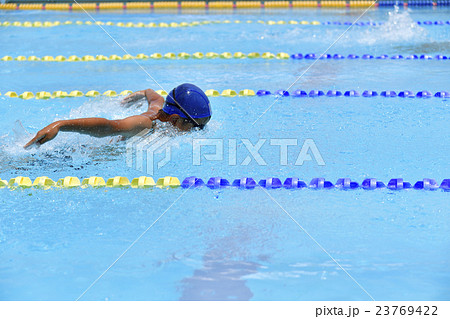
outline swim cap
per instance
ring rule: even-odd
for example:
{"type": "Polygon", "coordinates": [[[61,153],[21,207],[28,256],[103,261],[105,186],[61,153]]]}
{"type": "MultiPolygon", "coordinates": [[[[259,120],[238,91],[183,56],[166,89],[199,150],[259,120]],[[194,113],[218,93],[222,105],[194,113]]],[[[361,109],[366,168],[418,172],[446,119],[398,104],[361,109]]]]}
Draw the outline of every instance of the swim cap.
{"type": "Polygon", "coordinates": [[[202,118],[211,116],[211,108],[209,99],[201,89],[193,84],[186,83],[178,86],[169,93],[164,104],[163,111],[169,115],[176,114],[183,118],[202,118]]]}

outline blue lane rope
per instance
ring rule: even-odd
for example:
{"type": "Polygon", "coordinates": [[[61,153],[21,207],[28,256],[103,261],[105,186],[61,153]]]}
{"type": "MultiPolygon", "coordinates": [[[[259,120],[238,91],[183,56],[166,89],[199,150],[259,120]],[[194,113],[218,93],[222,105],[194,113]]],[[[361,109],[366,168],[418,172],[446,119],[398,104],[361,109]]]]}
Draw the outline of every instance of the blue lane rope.
{"type": "Polygon", "coordinates": [[[258,186],[268,189],[275,189],[279,188],[294,189],[308,188],[315,189],[336,189],[351,190],[361,188],[367,190],[372,190],[384,188],[392,190],[414,189],[419,190],[434,190],[441,189],[445,191],[450,191],[450,179],[444,179],[440,185],[433,179],[426,178],[420,181],[417,181],[414,185],[399,178],[392,179],[386,184],[374,178],[367,178],[360,184],[348,178],[339,178],[335,184],[323,178],[313,178],[309,184],[307,184],[298,178],[288,178],[283,182],[278,178],[269,178],[260,180],[258,184],[253,178],[244,178],[236,179],[231,183],[226,179],[219,177],[212,177],[206,183],[200,178],[192,176],[187,178],[180,184],[184,188],[189,188],[206,187],[214,189],[218,189],[232,187],[243,189],[253,189],[258,186]]]}
{"type": "Polygon", "coordinates": [[[389,98],[387,97],[418,98],[429,98],[433,97],[442,98],[450,98],[450,92],[446,91],[440,91],[433,93],[429,91],[425,90],[419,91],[416,93],[407,90],[403,91],[397,92],[391,90],[379,92],[370,90],[366,90],[361,94],[355,90],[342,91],[336,90],[328,90],[325,94],[325,91],[321,90],[310,90],[309,92],[299,89],[292,92],[282,90],[278,90],[273,93],[267,90],[258,90],[256,94],[258,96],[265,96],[274,95],[286,97],[292,96],[293,97],[338,97],[342,96],[351,97],[375,97],[379,96],[389,98]]]}
{"type": "Polygon", "coordinates": [[[378,6],[395,6],[404,5],[405,2],[409,6],[446,6],[450,5],[450,1],[448,0],[408,0],[407,2],[395,0],[382,0],[378,1],[378,6]]]}
{"type": "Polygon", "coordinates": [[[375,56],[370,54],[356,55],[358,54],[348,54],[347,56],[339,54],[324,54],[308,53],[304,54],[300,53],[291,54],[291,58],[297,60],[303,60],[301,59],[312,60],[320,59],[322,60],[331,59],[338,60],[347,59],[354,60],[358,59],[371,60],[373,59],[378,60],[385,60],[389,59],[394,60],[448,60],[449,57],[441,54],[433,55],[435,56],[425,54],[419,55],[411,54],[402,56],[398,54],[390,56],[385,54],[375,56]]]}
{"type": "MultiPolygon", "coordinates": [[[[441,26],[450,25],[450,20],[445,21],[441,20],[439,20],[433,21],[428,20],[424,21],[415,21],[416,24],[421,25],[425,25],[429,26],[434,25],[441,26]]],[[[354,23],[355,26],[380,26],[386,24],[386,22],[377,22],[369,21],[367,22],[362,21],[354,23]]],[[[320,22],[320,25],[331,25],[338,26],[342,25],[347,26],[354,24],[353,23],[349,21],[342,22],[338,21],[328,21],[324,22],[320,22]]],[[[450,1],[447,2],[450,4],[450,1]]]]}

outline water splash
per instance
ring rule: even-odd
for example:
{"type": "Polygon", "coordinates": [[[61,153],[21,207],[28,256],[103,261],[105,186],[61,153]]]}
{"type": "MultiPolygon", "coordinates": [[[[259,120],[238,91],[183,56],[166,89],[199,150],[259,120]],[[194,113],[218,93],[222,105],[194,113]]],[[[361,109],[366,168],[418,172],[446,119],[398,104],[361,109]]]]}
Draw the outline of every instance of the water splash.
{"type": "Polygon", "coordinates": [[[393,11],[388,12],[388,21],[377,28],[371,28],[365,31],[364,35],[359,38],[359,43],[369,45],[380,43],[407,43],[420,41],[421,42],[426,39],[428,34],[426,30],[418,25],[411,17],[407,9],[400,12],[399,7],[395,6],[393,11]]]}
{"type": "MultiPolygon", "coordinates": [[[[49,156],[49,154],[59,154],[66,158],[66,152],[73,154],[77,153],[76,148],[84,149],[81,153],[85,154],[87,150],[104,145],[108,145],[112,142],[117,142],[117,138],[94,138],[89,136],[83,135],[60,132],[56,138],[50,142],[38,148],[34,148],[28,151],[23,149],[23,146],[33,137],[36,132],[31,133],[27,131],[20,121],[16,121],[10,133],[5,136],[0,146],[5,155],[13,157],[28,155],[34,156],[35,155],[49,156]]],[[[123,108],[120,104],[120,99],[104,98],[91,100],[84,103],[79,107],[71,110],[68,116],[62,117],[55,116],[54,121],[66,119],[71,119],[87,117],[103,117],[111,119],[118,119],[140,113],[134,108],[123,108]]],[[[42,127],[49,123],[43,123],[42,127]]]]}
{"type": "Polygon", "coordinates": [[[21,144],[29,140],[34,136],[26,130],[20,120],[17,120],[15,123],[13,130],[14,136],[14,143],[17,144],[21,144]]]}
{"type": "Polygon", "coordinates": [[[71,119],[87,117],[103,117],[114,120],[124,118],[130,116],[139,114],[145,112],[146,110],[142,103],[137,104],[130,107],[123,107],[121,104],[122,98],[101,97],[93,100],[87,101],[77,108],[72,109],[66,119],[71,119]]]}
{"type": "MultiPolygon", "coordinates": [[[[60,132],[56,138],[48,143],[30,150],[23,149],[24,145],[33,137],[36,131],[28,132],[21,122],[17,121],[9,133],[2,137],[0,144],[0,172],[7,172],[21,170],[30,172],[34,170],[41,171],[46,170],[59,171],[69,167],[77,169],[93,165],[100,162],[109,162],[123,159],[125,152],[126,141],[122,140],[120,136],[99,138],[74,133],[60,132]]],[[[102,117],[110,119],[120,119],[139,114],[146,111],[146,107],[134,106],[126,109],[120,105],[121,98],[108,98],[102,97],[87,101],[80,106],[72,109],[66,116],[55,115],[54,121],[59,120],[92,117],[102,117]]],[[[161,137],[166,136],[170,137],[170,146],[175,149],[183,148],[185,152],[192,147],[192,139],[212,135],[221,124],[212,120],[205,130],[196,130],[192,132],[180,132],[168,123],[157,122],[154,133],[161,137]]]]}

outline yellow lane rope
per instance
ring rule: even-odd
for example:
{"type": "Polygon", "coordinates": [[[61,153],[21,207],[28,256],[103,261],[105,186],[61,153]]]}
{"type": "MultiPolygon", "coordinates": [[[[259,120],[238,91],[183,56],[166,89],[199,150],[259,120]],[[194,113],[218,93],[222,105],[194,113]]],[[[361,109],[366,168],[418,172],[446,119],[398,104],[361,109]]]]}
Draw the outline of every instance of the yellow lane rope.
{"type": "MultiPolygon", "coordinates": [[[[40,99],[42,100],[58,98],[85,97],[91,97],[106,96],[108,97],[125,96],[130,94],[134,92],[130,90],[125,90],[118,93],[113,90],[108,90],[102,93],[95,90],[91,90],[85,93],[77,90],[74,90],[70,92],[62,91],[54,91],[53,93],[45,91],[42,91],[34,93],[29,91],[26,91],[20,94],[14,91],[7,91],[3,96],[11,98],[20,98],[26,100],[33,99],[40,99]]],[[[225,97],[248,96],[254,96],[256,95],[254,91],[249,89],[244,89],[237,92],[231,89],[225,89],[220,94],[218,90],[211,89],[205,91],[206,95],[210,97],[225,96],[225,97]]],[[[157,93],[163,96],[167,96],[167,92],[158,89],[157,93]]]]}
{"type": "MultiPolygon", "coordinates": [[[[161,9],[165,10],[170,9],[174,10],[181,9],[238,9],[285,8],[310,8],[325,7],[329,8],[358,7],[366,8],[372,5],[372,1],[337,0],[327,1],[311,1],[307,0],[297,1],[281,1],[276,1],[165,1],[143,2],[118,2],[110,3],[106,2],[98,3],[82,3],[78,4],[70,3],[23,3],[19,4],[13,3],[0,3],[0,10],[56,10],[61,11],[70,10],[125,10],[130,9],[137,10],[157,10],[161,9]]],[[[407,6],[407,2],[398,2],[407,6]]],[[[378,2],[375,6],[378,7],[378,2]]]]}
{"type": "Polygon", "coordinates": [[[276,53],[266,52],[262,53],[254,52],[249,53],[237,52],[232,53],[228,52],[219,53],[213,52],[201,53],[203,52],[196,52],[191,54],[184,52],[176,53],[171,52],[163,54],[159,53],[148,54],[141,53],[134,56],[128,54],[121,56],[123,55],[90,55],[80,56],[72,55],[67,57],[62,55],[52,56],[45,56],[41,57],[35,56],[22,56],[22,55],[14,57],[10,56],[3,56],[0,61],[32,61],[55,62],[81,62],[100,61],[123,60],[130,60],[135,59],[139,60],[156,59],[156,60],[163,59],[168,59],[172,60],[179,59],[213,59],[217,58],[224,59],[243,59],[247,58],[252,59],[290,59],[290,54],[283,52],[276,53]]]}
{"type": "Polygon", "coordinates": [[[318,21],[294,20],[280,20],[276,21],[272,20],[265,21],[261,20],[247,20],[243,21],[239,20],[208,20],[204,21],[180,22],[151,22],[147,23],[139,22],[134,23],[132,22],[110,22],[112,21],[105,22],[99,21],[95,22],[89,21],[0,21],[0,26],[7,27],[39,27],[37,28],[47,27],[66,26],[70,25],[74,26],[93,25],[100,25],[130,28],[164,28],[187,27],[192,27],[205,25],[222,24],[238,24],[245,23],[249,24],[256,23],[266,25],[283,25],[287,24],[296,25],[322,25],[322,23],[318,21]]]}

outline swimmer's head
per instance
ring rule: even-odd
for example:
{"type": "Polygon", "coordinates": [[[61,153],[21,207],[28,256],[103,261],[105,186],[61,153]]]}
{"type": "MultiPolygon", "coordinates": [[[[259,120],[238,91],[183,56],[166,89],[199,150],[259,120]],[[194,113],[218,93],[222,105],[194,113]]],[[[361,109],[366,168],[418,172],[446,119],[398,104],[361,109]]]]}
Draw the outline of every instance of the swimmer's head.
{"type": "Polygon", "coordinates": [[[203,128],[209,121],[211,117],[211,112],[210,101],[204,92],[198,87],[192,84],[186,83],[175,87],[167,96],[164,106],[159,115],[159,119],[164,122],[170,122],[175,126],[182,130],[188,130],[196,127],[203,128]]]}

